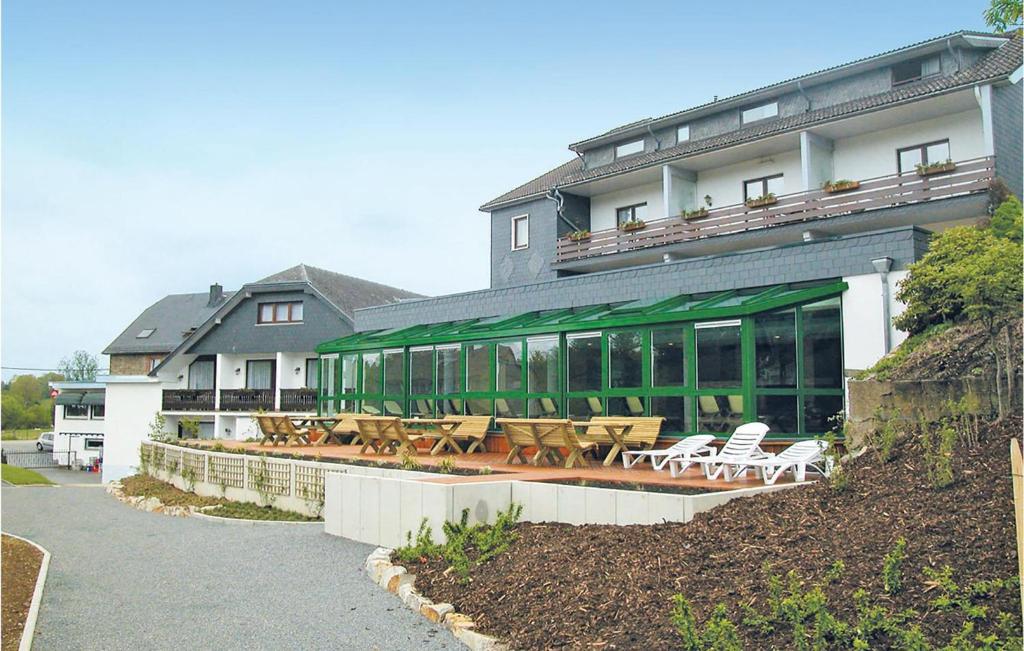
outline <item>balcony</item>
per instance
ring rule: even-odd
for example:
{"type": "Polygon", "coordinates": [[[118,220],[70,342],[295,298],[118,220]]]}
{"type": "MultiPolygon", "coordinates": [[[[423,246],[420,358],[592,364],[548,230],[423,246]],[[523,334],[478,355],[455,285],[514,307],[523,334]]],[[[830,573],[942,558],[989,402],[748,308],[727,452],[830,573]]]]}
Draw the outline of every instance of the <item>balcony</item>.
{"type": "Polygon", "coordinates": [[[261,410],[268,411],[273,411],[275,407],[275,391],[271,389],[222,389],[220,393],[220,410],[225,411],[238,411],[253,412],[261,410]]]}
{"type": "Polygon", "coordinates": [[[172,389],[163,391],[162,400],[162,409],[168,411],[213,411],[215,407],[215,394],[213,389],[172,389]]]}
{"type": "Polygon", "coordinates": [[[564,236],[557,241],[555,263],[567,263],[620,253],[714,238],[721,236],[762,230],[791,224],[816,222],[846,215],[859,214],[957,197],[986,193],[995,174],[993,156],[956,162],[954,170],[925,176],[912,172],[885,176],[860,181],[857,188],[838,192],[815,190],[779,196],[771,205],[754,208],[741,204],[716,208],[697,218],[674,217],[647,222],[643,229],[627,232],[611,229],[593,232],[587,239],[575,242],[564,236]]]}
{"type": "Polygon", "coordinates": [[[287,412],[315,412],[317,408],[317,389],[299,388],[301,389],[281,389],[280,410],[287,412]]]}

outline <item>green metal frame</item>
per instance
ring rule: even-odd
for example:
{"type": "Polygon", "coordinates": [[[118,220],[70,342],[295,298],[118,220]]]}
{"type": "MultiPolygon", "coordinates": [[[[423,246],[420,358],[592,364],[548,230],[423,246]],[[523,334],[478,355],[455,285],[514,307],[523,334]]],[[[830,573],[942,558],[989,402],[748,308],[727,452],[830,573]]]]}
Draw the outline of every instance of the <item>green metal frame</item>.
{"type": "Polygon", "coordinates": [[[495,414],[494,400],[503,398],[521,403],[524,416],[532,399],[551,398],[562,416],[568,413],[569,399],[597,396],[607,414],[612,398],[641,397],[645,414],[650,414],[652,397],[678,397],[687,401],[684,413],[688,419],[684,428],[666,434],[691,434],[697,432],[700,411],[698,396],[742,396],[744,421],[757,419],[757,397],[771,395],[793,396],[797,403],[798,432],[771,432],[774,437],[790,438],[821,434],[805,431],[804,409],[807,397],[817,395],[842,396],[842,389],[804,387],[802,305],[838,296],[848,287],[843,281],[808,287],[777,286],[753,293],[725,292],[708,297],[677,296],[669,299],[536,312],[496,318],[469,320],[357,334],[321,344],[316,351],[322,355],[339,354],[335,379],[336,395],[319,395],[320,412],[326,402],[341,399],[356,401],[348,406],[359,411],[368,403],[382,409],[383,400],[394,400],[406,415],[415,411],[415,400],[431,400],[435,414],[440,412],[440,400],[460,400],[464,411],[471,400],[489,400],[488,414],[495,414]],[[757,389],[754,320],[755,315],[786,308],[794,308],[798,385],[791,389],[757,389]],[[724,388],[698,388],[695,322],[739,319],[743,385],[724,388]],[[568,391],[568,354],[567,335],[593,331],[600,335],[601,386],[596,391],[568,391]],[[675,329],[683,333],[685,385],[663,387],[653,386],[652,365],[652,332],[664,329],[675,329]],[[609,335],[625,331],[637,331],[641,340],[641,386],[610,388],[609,335]],[[558,391],[529,392],[529,339],[541,336],[558,336],[558,391]],[[498,344],[517,341],[521,349],[521,386],[515,390],[497,391],[498,344]],[[454,344],[459,346],[459,384],[457,393],[445,394],[438,392],[437,348],[454,344]],[[411,394],[411,349],[431,346],[431,394],[411,394]],[[487,346],[487,390],[467,391],[468,348],[480,344],[487,346]],[[384,350],[399,349],[403,350],[402,395],[384,395],[384,350]],[[379,392],[363,393],[364,354],[381,354],[379,392]],[[341,395],[342,357],[357,354],[356,393],[341,395]]]}

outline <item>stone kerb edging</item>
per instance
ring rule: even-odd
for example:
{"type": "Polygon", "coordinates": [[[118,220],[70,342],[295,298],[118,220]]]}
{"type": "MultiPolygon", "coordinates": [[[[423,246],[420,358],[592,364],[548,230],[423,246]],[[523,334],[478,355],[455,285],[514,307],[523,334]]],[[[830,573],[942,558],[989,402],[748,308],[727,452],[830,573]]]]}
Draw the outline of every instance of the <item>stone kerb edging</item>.
{"type": "Polygon", "coordinates": [[[320,521],[273,520],[263,520],[236,518],[230,518],[211,515],[203,512],[202,509],[211,508],[215,507],[202,507],[191,514],[195,518],[213,522],[217,522],[228,525],[254,526],[269,525],[267,526],[290,525],[318,525],[322,527],[324,523],[320,521]]]}
{"type": "Polygon", "coordinates": [[[496,638],[474,631],[475,623],[469,616],[455,612],[454,607],[447,603],[435,603],[422,595],[415,589],[415,575],[409,573],[405,567],[393,564],[390,559],[393,553],[392,549],[380,547],[374,550],[367,559],[365,566],[367,573],[374,582],[397,596],[407,607],[430,621],[441,625],[452,633],[456,639],[473,651],[508,651],[509,647],[496,638]]]}
{"type": "Polygon", "coordinates": [[[3,535],[20,540],[38,549],[42,555],[33,594],[25,621],[18,649],[20,651],[30,651],[32,645],[43,593],[48,571],[51,555],[46,549],[33,541],[4,531],[3,535]]]}

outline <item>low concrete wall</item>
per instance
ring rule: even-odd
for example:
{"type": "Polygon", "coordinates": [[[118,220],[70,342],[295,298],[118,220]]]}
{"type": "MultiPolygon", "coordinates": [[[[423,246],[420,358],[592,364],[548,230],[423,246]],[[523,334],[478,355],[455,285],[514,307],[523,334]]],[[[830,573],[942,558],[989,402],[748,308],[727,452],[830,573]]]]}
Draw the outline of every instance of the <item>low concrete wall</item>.
{"type": "MultiPolygon", "coordinates": [[[[997,395],[994,377],[966,377],[945,380],[884,381],[873,379],[848,381],[849,406],[846,435],[848,448],[855,449],[864,444],[866,438],[883,424],[877,415],[880,411],[886,419],[893,417],[910,422],[916,422],[921,418],[933,422],[950,415],[947,405],[948,401],[958,402],[965,396],[973,394],[976,398],[974,412],[985,417],[997,413],[997,395]]],[[[1003,396],[1015,410],[1021,409],[1021,394],[1018,389],[1012,396],[1003,396]]],[[[1016,388],[1022,386],[1018,378],[1016,388]]]]}
{"type": "Polygon", "coordinates": [[[325,478],[325,532],[366,543],[389,547],[404,546],[409,532],[415,535],[424,518],[431,528],[435,542],[443,542],[442,526],[445,521],[458,521],[463,510],[469,508],[469,524],[492,522],[496,513],[515,503],[523,506],[522,520],[528,522],[556,522],[572,524],[657,524],[663,522],[688,522],[695,515],[736,498],[788,488],[795,484],[748,488],[692,495],[597,488],[549,483],[500,480],[459,484],[438,484],[419,481],[328,472],[325,478]]]}

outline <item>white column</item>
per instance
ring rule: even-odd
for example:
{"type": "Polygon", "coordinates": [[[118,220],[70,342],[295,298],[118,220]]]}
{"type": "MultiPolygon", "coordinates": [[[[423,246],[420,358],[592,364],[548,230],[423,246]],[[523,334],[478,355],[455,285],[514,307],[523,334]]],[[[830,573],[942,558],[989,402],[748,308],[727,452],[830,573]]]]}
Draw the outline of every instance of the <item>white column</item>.
{"type": "Polygon", "coordinates": [[[224,367],[226,367],[224,355],[218,353],[216,356],[215,368],[214,403],[214,409],[219,412],[220,408],[220,391],[223,385],[222,377],[224,373],[230,371],[224,367]]]}
{"type": "Polygon", "coordinates": [[[281,389],[285,372],[284,365],[285,360],[282,352],[277,352],[276,355],[275,372],[276,376],[274,386],[275,386],[274,409],[276,411],[280,411],[281,399],[281,389]]]}
{"type": "Polygon", "coordinates": [[[803,131],[800,135],[802,191],[818,190],[827,180],[838,180],[833,178],[833,141],[808,131],[803,131]]]}
{"type": "Polygon", "coordinates": [[[986,156],[995,156],[994,141],[993,114],[992,113],[992,86],[988,84],[975,87],[975,98],[981,110],[982,126],[984,150],[986,156]]]}

